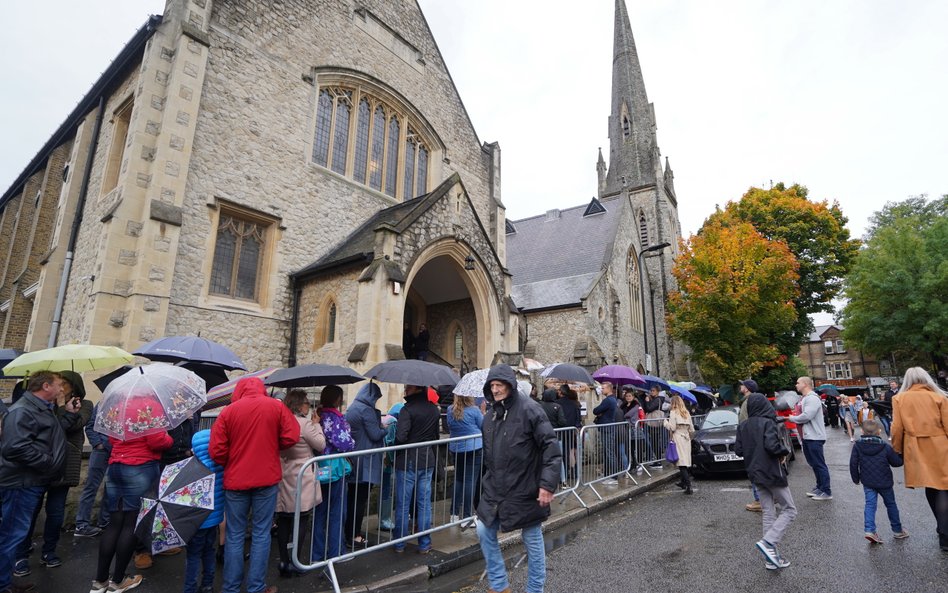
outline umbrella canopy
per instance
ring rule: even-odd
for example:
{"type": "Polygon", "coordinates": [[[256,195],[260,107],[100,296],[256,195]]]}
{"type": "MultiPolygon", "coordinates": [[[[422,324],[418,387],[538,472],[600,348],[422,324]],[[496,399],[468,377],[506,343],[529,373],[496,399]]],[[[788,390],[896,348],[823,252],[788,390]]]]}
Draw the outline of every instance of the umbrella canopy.
{"type": "Polygon", "coordinates": [[[774,405],[778,411],[791,410],[799,403],[801,396],[794,391],[778,391],[775,395],[774,405]]]}
{"type": "Polygon", "coordinates": [[[41,371],[59,371],[68,370],[79,372],[108,368],[131,362],[134,357],[127,352],[117,347],[82,344],[71,344],[22,354],[4,367],[2,372],[7,376],[25,376],[41,371]]]}
{"type": "Polygon", "coordinates": [[[232,350],[222,345],[204,338],[193,336],[168,336],[152,341],[137,350],[133,353],[153,361],[170,362],[189,361],[216,364],[227,370],[247,370],[242,361],[232,350]]]}
{"type": "Polygon", "coordinates": [[[131,365],[124,365],[114,370],[109,372],[94,380],[93,383],[98,387],[101,392],[104,392],[105,390],[112,381],[123,375],[133,368],[131,365]]]}
{"type": "Polygon", "coordinates": [[[577,365],[566,363],[557,363],[548,367],[541,372],[541,376],[545,378],[551,378],[571,382],[584,383],[592,386],[595,382],[586,369],[577,365]]]}
{"type": "Polygon", "coordinates": [[[140,540],[151,545],[152,553],[157,554],[169,549],[182,547],[194,536],[200,526],[214,509],[214,489],[216,476],[194,456],[167,466],[162,472],[159,482],[157,499],[142,498],[142,505],[137,518],[135,531],[140,540]]]}
{"type": "Polygon", "coordinates": [[[629,384],[644,386],[646,382],[640,373],[630,367],[622,365],[607,365],[595,371],[592,376],[598,382],[609,381],[618,386],[629,384]]]}
{"type": "Polygon", "coordinates": [[[189,362],[179,362],[174,365],[184,368],[193,372],[205,381],[205,385],[208,390],[229,380],[224,368],[215,364],[187,361],[189,362]]]}
{"type": "Polygon", "coordinates": [[[670,387],[668,382],[658,377],[650,375],[641,375],[646,382],[649,389],[652,387],[657,387],[661,390],[669,391],[670,387]]]}
{"type": "Polygon", "coordinates": [[[275,367],[271,367],[248,373],[207,390],[207,404],[201,409],[204,411],[220,408],[229,404],[235,388],[237,384],[241,379],[251,377],[257,377],[264,380],[279,369],[275,367]]]}
{"type": "Polygon", "coordinates": [[[351,369],[342,366],[325,364],[308,364],[277,370],[264,380],[265,385],[287,388],[321,386],[335,384],[352,384],[366,379],[351,369]]]}
{"type": "Polygon", "coordinates": [[[695,397],[697,401],[697,405],[704,410],[709,410],[716,406],[715,405],[713,394],[706,390],[696,389],[698,388],[689,390],[695,397]]]}
{"type": "Polygon", "coordinates": [[[374,379],[380,382],[384,382],[400,384],[425,386],[436,385],[456,385],[460,379],[449,367],[419,360],[393,360],[377,364],[363,375],[367,378],[374,379]]]}
{"type": "Polygon", "coordinates": [[[153,364],[148,366],[136,367],[109,383],[102,398],[94,426],[95,431],[124,441],[169,430],[178,426],[190,417],[206,403],[205,382],[188,369],[165,364],[153,364]]]}
{"type": "Polygon", "coordinates": [[[5,349],[0,349],[0,367],[4,367],[15,359],[24,354],[24,351],[14,348],[9,348],[5,349]]]}
{"type": "Polygon", "coordinates": [[[815,388],[819,393],[828,394],[836,396],[841,395],[838,389],[835,385],[829,384],[823,384],[815,388]]]}
{"type": "Polygon", "coordinates": [[[697,399],[695,395],[691,393],[688,389],[682,386],[675,384],[669,384],[669,390],[676,394],[681,396],[682,398],[695,404],[698,404],[697,399]]]}
{"type": "Polygon", "coordinates": [[[465,374],[455,386],[452,392],[458,395],[472,397],[476,398],[480,397],[484,397],[483,389],[490,369],[479,369],[465,374]]]}

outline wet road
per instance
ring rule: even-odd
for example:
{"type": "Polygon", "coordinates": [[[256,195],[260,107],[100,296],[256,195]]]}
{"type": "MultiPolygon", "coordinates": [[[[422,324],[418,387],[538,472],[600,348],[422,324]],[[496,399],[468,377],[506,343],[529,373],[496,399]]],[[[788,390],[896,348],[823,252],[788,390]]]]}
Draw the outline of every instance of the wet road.
{"type": "MultiPolygon", "coordinates": [[[[790,485],[799,514],[779,550],[793,565],[781,571],[765,570],[763,558],[753,545],[761,537],[761,514],[744,511],[744,505],[753,499],[747,482],[739,476],[697,480],[695,495],[688,497],[671,484],[601,513],[587,521],[547,535],[548,593],[576,593],[589,591],[762,592],[770,590],[813,593],[819,591],[948,592],[948,554],[939,550],[933,517],[921,490],[904,489],[901,468],[895,468],[896,494],[904,527],[912,536],[903,541],[893,540],[881,500],[876,518],[878,530],[885,544],[872,546],[863,538],[863,490],[849,479],[848,464],[851,444],[844,433],[831,429],[825,451],[835,500],[824,502],[810,501],[804,493],[815,486],[813,474],[799,452],[790,475],[790,485]]],[[[441,593],[461,588],[474,593],[488,590],[485,582],[471,584],[477,575],[469,574],[465,583],[459,576],[432,583],[432,590],[441,593]]],[[[512,591],[524,591],[526,572],[525,566],[512,571],[512,591]]]]}

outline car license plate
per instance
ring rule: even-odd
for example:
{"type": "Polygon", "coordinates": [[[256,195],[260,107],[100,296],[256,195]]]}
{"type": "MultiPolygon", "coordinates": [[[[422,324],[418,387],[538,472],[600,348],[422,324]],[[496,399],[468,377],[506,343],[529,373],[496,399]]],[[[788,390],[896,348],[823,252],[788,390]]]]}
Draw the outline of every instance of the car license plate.
{"type": "Polygon", "coordinates": [[[740,461],[744,458],[733,453],[728,453],[726,454],[714,454],[714,461],[718,462],[733,461],[740,461]]]}

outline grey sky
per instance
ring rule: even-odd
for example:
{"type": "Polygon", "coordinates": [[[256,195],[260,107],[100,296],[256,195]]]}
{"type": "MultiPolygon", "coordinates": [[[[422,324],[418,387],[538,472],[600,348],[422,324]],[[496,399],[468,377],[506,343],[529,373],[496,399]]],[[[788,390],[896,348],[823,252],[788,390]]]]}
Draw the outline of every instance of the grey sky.
{"type": "MultiPolygon", "coordinates": [[[[772,181],[799,182],[810,187],[811,197],[839,200],[855,236],[862,235],[868,216],[886,202],[922,193],[948,194],[948,78],[945,73],[948,62],[948,3],[937,0],[825,0],[627,1],[650,100],[655,103],[662,154],[670,157],[680,203],[680,216],[685,236],[697,230],[716,205],[738,198],[751,185],[766,186],[772,181]]],[[[422,6],[481,141],[499,141],[503,152],[503,200],[512,219],[586,203],[596,192],[595,163],[599,146],[608,158],[607,118],[610,104],[614,0],[570,1],[512,0],[420,0],[422,6]]],[[[6,73],[0,94],[0,187],[7,188],[146,17],[163,10],[164,0],[47,0],[4,5],[6,32],[0,39],[0,65],[6,73]]]]}

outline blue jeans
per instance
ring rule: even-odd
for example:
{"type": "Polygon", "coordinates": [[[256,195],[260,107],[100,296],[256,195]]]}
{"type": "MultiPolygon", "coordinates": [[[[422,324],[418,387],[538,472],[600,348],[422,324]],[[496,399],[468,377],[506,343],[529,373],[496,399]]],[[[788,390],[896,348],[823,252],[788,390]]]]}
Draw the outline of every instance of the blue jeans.
{"type": "Polygon", "coordinates": [[[199,529],[193,537],[187,542],[186,551],[186,561],[184,579],[184,593],[197,593],[199,587],[198,582],[200,577],[200,588],[205,589],[213,586],[215,577],[216,565],[215,551],[218,534],[218,525],[209,528],[199,529]]]}
{"type": "Polygon", "coordinates": [[[141,497],[147,495],[154,496],[160,475],[160,469],[157,461],[151,461],[138,465],[128,465],[121,463],[114,463],[110,465],[106,473],[107,492],[107,507],[110,512],[127,511],[138,511],[141,506],[141,497]]]}
{"type": "Polygon", "coordinates": [[[604,455],[603,476],[611,476],[616,474],[620,471],[619,462],[617,435],[616,430],[617,426],[606,426],[599,429],[599,434],[601,438],[604,455]]]}
{"type": "MultiPolygon", "coordinates": [[[[79,499],[75,523],[77,530],[86,527],[91,523],[92,512],[97,494],[106,472],[108,466],[109,452],[104,450],[93,450],[90,454],[86,479],[79,499]]],[[[98,526],[103,526],[109,523],[109,513],[106,502],[107,494],[103,494],[99,509],[98,526]]]]}
{"type": "Polygon", "coordinates": [[[346,484],[345,479],[341,478],[328,484],[321,484],[322,494],[322,502],[315,507],[313,516],[312,561],[315,562],[339,556],[343,539],[343,519],[346,508],[346,484]]]}
{"type": "Polygon", "coordinates": [[[830,478],[829,472],[824,457],[824,441],[818,440],[809,440],[803,439],[803,450],[806,461],[811,467],[815,475],[816,483],[816,488],[827,495],[831,495],[830,478]]]}
{"type": "MultiPolygon", "coordinates": [[[[478,520],[477,528],[481,549],[485,559],[488,580],[490,587],[494,591],[503,591],[509,587],[509,581],[502,553],[496,536],[501,525],[498,518],[489,526],[478,520]]],[[[528,575],[526,593],[543,593],[546,576],[545,561],[545,550],[541,524],[537,524],[521,529],[521,536],[526,550],[528,561],[528,575]]]]}
{"type": "Polygon", "coordinates": [[[452,498],[452,514],[466,518],[473,516],[473,505],[479,486],[482,461],[482,449],[455,453],[455,475],[452,498]]]}
{"type": "Polygon", "coordinates": [[[7,589],[11,586],[15,552],[27,536],[34,510],[38,506],[46,487],[24,487],[20,488],[3,489],[0,495],[2,499],[2,521],[0,521],[0,591],[7,589]]]}
{"type": "Polygon", "coordinates": [[[275,510],[277,495],[277,484],[271,486],[242,490],[225,490],[226,542],[224,556],[223,581],[222,593],[239,593],[244,579],[244,542],[248,519],[252,513],[250,558],[246,581],[247,593],[258,593],[266,589],[266,575],[271,541],[270,530],[275,510]]]}
{"type": "MultiPolygon", "coordinates": [[[[45,504],[46,516],[44,524],[42,555],[55,554],[65,517],[65,507],[69,486],[53,486],[45,489],[45,504]]],[[[29,549],[38,517],[43,506],[43,497],[41,497],[34,510],[28,532],[16,552],[16,560],[29,557],[29,549]]]]}
{"type": "Polygon", "coordinates": [[[891,419],[888,415],[880,414],[876,416],[881,424],[882,424],[886,434],[890,436],[891,424],[891,419]]]}
{"type": "Polygon", "coordinates": [[[864,516],[865,530],[868,533],[876,531],[875,517],[877,508],[877,496],[881,496],[885,505],[888,517],[893,533],[898,533],[902,531],[902,526],[893,488],[891,487],[884,489],[874,489],[864,485],[865,503],[865,512],[864,516]]]}
{"type": "MultiPolygon", "coordinates": [[[[395,469],[395,522],[393,538],[398,539],[415,532],[409,524],[409,515],[413,494],[415,498],[415,509],[414,518],[417,531],[424,531],[430,529],[432,517],[431,485],[434,468],[422,469],[415,470],[413,462],[407,462],[407,469],[403,470],[395,469]]],[[[418,537],[418,544],[420,549],[429,549],[431,545],[431,538],[429,534],[418,537]]],[[[403,550],[406,544],[402,543],[395,546],[396,550],[403,550]]]]}

